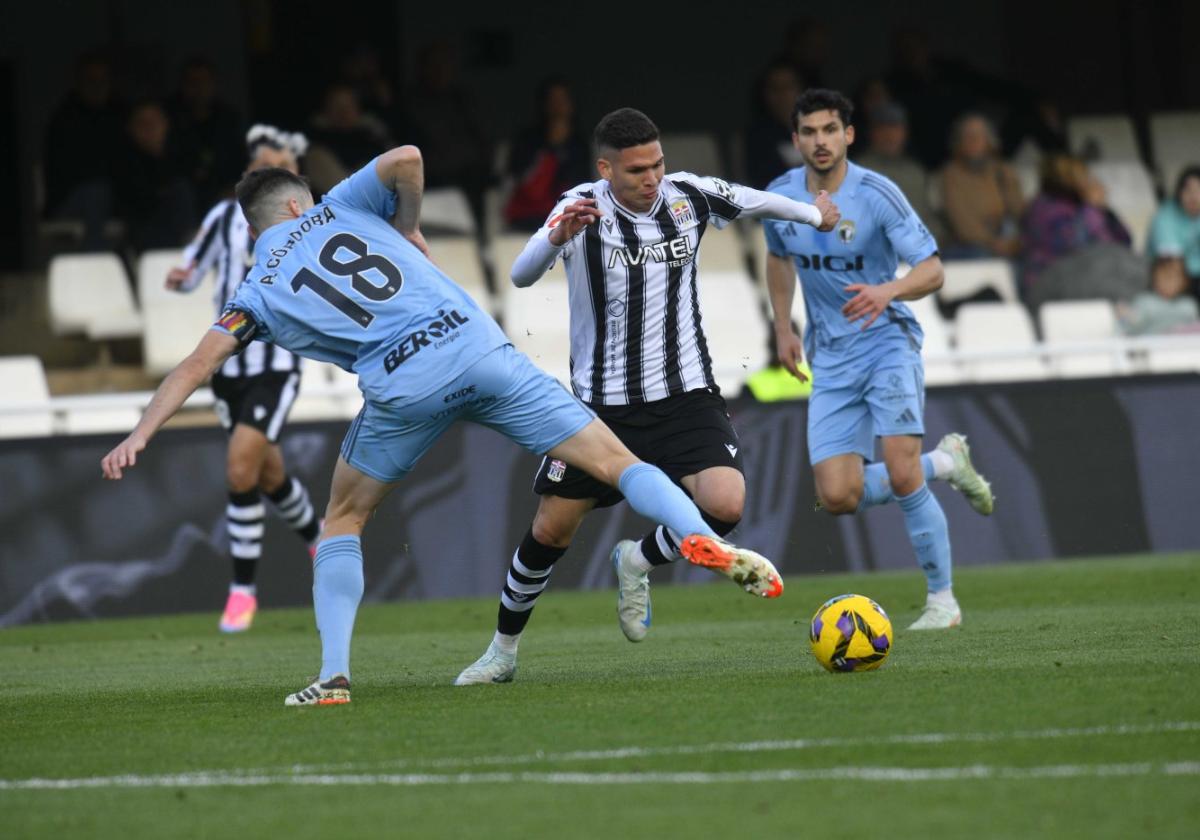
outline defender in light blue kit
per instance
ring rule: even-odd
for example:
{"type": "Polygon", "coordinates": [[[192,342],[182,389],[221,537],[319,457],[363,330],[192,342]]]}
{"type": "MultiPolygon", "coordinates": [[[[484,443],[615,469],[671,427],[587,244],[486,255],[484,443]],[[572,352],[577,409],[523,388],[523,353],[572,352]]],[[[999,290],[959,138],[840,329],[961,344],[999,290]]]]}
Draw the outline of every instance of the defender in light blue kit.
{"type": "Polygon", "coordinates": [[[424,171],[419,151],[410,145],[387,152],[330,191],[316,206],[306,181],[282,168],[261,169],[247,174],[238,187],[238,200],[256,238],[256,263],[218,321],[188,358],[165,379],[134,431],[101,461],[105,477],[118,480],[158,429],[224,360],[254,339],[268,340],[301,356],[334,363],[357,374],[366,403],[347,434],[334,474],[323,534],[314,559],[314,605],[322,646],[322,669],[317,681],[284,699],[289,706],[342,704],[350,700],[349,653],[354,621],[363,590],[361,531],[379,503],[451,423],[463,419],[492,427],[533,452],[561,459],[620,489],[638,512],[687,536],[682,551],[691,562],[711,568],[748,586],[779,575],[767,559],[718,539],[686,494],[658,469],[639,461],[592,412],[510,345],[500,328],[467,294],[431,262],[418,223],[424,171]]]}
{"type": "Polygon", "coordinates": [[[927,579],[927,606],[909,629],[937,629],[960,625],[963,616],[952,590],[951,555],[945,515],[925,481],[944,478],[963,493],[976,511],[989,515],[994,507],[990,486],[973,468],[964,436],[952,433],[945,436],[935,450],[922,456],[924,375],[920,352],[923,332],[905,301],[919,299],[941,288],[943,271],[936,243],[898,188],[886,177],[846,161],[846,152],[854,137],[851,102],[835,91],[812,89],[799,98],[794,114],[794,142],[806,164],[777,177],[767,189],[800,201],[809,201],[821,189],[830,192],[843,215],[833,235],[814,236],[811,229],[785,222],[763,222],[768,251],[767,277],[781,362],[799,378],[806,378],[796,367],[806,354],[814,376],[808,423],[809,452],[821,506],[832,514],[850,514],[895,500],[902,508],[911,542],[927,579]],[[808,324],[803,342],[791,329],[790,318],[797,274],[803,289],[808,324]],[[901,258],[913,268],[904,278],[894,277],[901,258]],[[880,437],[883,463],[869,463],[875,458],[875,439],[880,437]]]}

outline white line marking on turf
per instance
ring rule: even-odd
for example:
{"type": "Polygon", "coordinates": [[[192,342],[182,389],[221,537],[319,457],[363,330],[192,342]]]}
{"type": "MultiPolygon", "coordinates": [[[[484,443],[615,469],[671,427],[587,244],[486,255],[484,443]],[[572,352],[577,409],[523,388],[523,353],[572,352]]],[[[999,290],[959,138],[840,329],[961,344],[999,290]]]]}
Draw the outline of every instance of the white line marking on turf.
{"type": "Polygon", "coordinates": [[[908,744],[991,743],[1015,740],[1047,740],[1083,737],[1139,735],[1200,731],[1200,720],[1138,725],[1111,725],[1081,728],[1062,728],[1008,732],[922,733],[873,736],[727,742],[659,747],[630,746],[603,750],[583,750],[557,753],[541,751],[522,755],[489,755],[420,760],[408,759],[318,764],[299,764],[284,768],[262,768],[239,771],[248,774],[270,774],[281,770],[296,774],[412,767],[443,768],[586,761],[597,761],[668,756],[789,751],[848,746],[908,744]]]}
{"type": "Polygon", "coordinates": [[[33,779],[0,781],[0,790],[59,790],[113,788],[162,788],[245,787],[275,785],[308,786],[412,786],[532,783],[541,784],[576,785],[709,784],[854,780],[884,782],[912,782],[982,780],[1015,780],[1145,776],[1149,775],[1200,776],[1200,761],[1157,764],[1147,763],[1084,765],[1052,765],[1025,767],[978,765],[954,767],[839,767],[819,769],[800,768],[726,772],[581,772],[567,773],[507,772],[443,774],[371,774],[241,775],[226,773],[163,775],[132,775],[70,779],[33,779]]]}

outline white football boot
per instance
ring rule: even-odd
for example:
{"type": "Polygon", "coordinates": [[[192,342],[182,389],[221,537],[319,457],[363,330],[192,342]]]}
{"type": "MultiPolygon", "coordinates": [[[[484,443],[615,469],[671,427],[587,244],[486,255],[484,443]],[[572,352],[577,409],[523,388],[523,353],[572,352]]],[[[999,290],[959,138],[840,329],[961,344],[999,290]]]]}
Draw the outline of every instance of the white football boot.
{"type": "Polygon", "coordinates": [[[956,600],[952,597],[945,599],[929,595],[921,616],[908,627],[909,630],[925,630],[946,629],[962,625],[962,612],[956,600]]]}
{"type": "Polygon", "coordinates": [[[632,561],[639,545],[634,540],[621,540],[612,552],[611,557],[619,586],[617,611],[620,626],[627,639],[632,642],[639,642],[645,638],[652,621],[652,615],[649,591],[648,573],[635,568],[632,561]]]}
{"type": "Polygon", "coordinates": [[[994,508],[994,498],[989,484],[975,469],[970,459],[970,450],[964,435],[957,433],[950,433],[943,437],[936,448],[951,457],[954,463],[954,468],[946,478],[952,487],[962,493],[975,511],[983,515],[990,515],[994,508]]]}
{"type": "Polygon", "coordinates": [[[453,684],[459,686],[496,683],[494,684],[508,683],[513,680],[516,669],[516,653],[506,653],[500,650],[493,641],[482,656],[475,662],[462,671],[453,684]]]}

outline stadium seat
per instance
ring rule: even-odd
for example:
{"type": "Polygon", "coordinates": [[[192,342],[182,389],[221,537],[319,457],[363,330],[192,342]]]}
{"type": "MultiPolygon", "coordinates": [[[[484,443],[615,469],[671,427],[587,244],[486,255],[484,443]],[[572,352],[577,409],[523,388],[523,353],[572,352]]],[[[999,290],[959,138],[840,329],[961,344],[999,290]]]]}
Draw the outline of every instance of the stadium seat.
{"type": "Polygon", "coordinates": [[[1200,372],[1200,348],[1194,338],[1190,341],[1182,340],[1179,347],[1157,347],[1148,351],[1146,358],[1146,368],[1151,373],[1173,373],[1200,372]]]}
{"type": "Polygon", "coordinates": [[[995,359],[980,358],[964,360],[963,369],[968,380],[979,382],[1044,379],[1047,374],[1045,363],[1036,353],[1037,347],[1032,320],[1024,307],[1020,304],[1004,302],[963,304],[957,312],[956,331],[959,351],[965,353],[998,353],[995,359]],[[1014,351],[1029,351],[1029,355],[1003,355],[1014,351]]]}
{"type": "Polygon", "coordinates": [[[167,373],[194,349],[197,343],[214,320],[211,281],[206,277],[198,288],[186,293],[167,290],[164,285],[167,273],[171,268],[182,264],[182,252],[174,250],[146,251],[138,261],[138,288],[145,322],[142,337],[144,370],[149,374],[158,376],[167,373]]]}
{"type": "Polygon", "coordinates": [[[36,437],[50,435],[53,426],[52,415],[49,409],[49,391],[43,365],[36,356],[0,356],[0,402],[17,410],[45,406],[47,410],[41,411],[5,413],[0,409],[0,437],[8,438],[36,437]]]}
{"type": "Polygon", "coordinates": [[[466,196],[460,189],[452,187],[425,190],[421,202],[420,222],[422,231],[427,234],[447,233],[452,234],[474,234],[476,227],[475,220],[466,196]]]}
{"type": "Polygon", "coordinates": [[[568,289],[565,275],[560,263],[531,287],[521,289],[511,288],[503,299],[502,311],[505,330],[517,348],[528,355],[536,365],[557,378],[569,387],[570,375],[570,343],[568,289]]]}
{"type": "MultiPolygon", "coordinates": [[[[1048,344],[1055,345],[1088,342],[1103,342],[1118,336],[1115,307],[1110,301],[1102,299],[1087,300],[1054,301],[1043,304],[1038,313],[1043,340],[1048,344]]],[[[1050,360],[1051,368],[1057,375],[1067,377],[1110,376],[1124,372],[1124,353],[1115,350],[1108,352],[1052,354],[1050,360]]]]}
{"type": "Polygon", "coordinates": [[[1133,247],[1139,253],[1143,252],[1150,224],[1157,209],[1158,201],[1150,174],[1140,162],[1111,162],[1101,161],[1091,165],[1092,174],[1103,184],[1107,192],[1109,204],[1129,230],[1133,240],[1133,247]]]}
{"type": "Polygon", "coordinates": [[[49,268],[49,312],[52,331],[57,335],[83,332],[94,338],[116,338],[136,336],[141,332],[142,322],[134,301],[123,265],[115,254],[107,253],[58,255],[51,260],[49,268]]]}
{"type": "Polygon", "coordinates": [[[663,134],[660,139],[663,150],[667,174],[684,171],[698,175],[724,177],[725,170],[721,163],[718,146],[715,139],[711,135],[702,133],[663,134]]]}
{"type": "Polygon", "coordinates": [[[1013,168],[1017,176],[1022,196],[1028,201],[1038,194],[1040,190],[1040,176],[1038,163],[1015,163],[1013,168]]]}
{"type": "Polygon", "coordinates": [[[1136,162],[1140,160],[1136,136],[1132,119],[1125,115],[1090,115],[1068,118],[1067,125],[1069,144],[1073,153],[1089,158],[1094,157],[1106,161],[1117,161],[1136,162]]]}
{"type": "Polygon", "coordinates": [[[944,301],[951,302],[968,298],[989,287],[995,291],[1003,301],[1014,303],[1018,301],[1017,289],[1012,265],[1009,261],[1001,259],[980,259],[978,260],[949,260],[944,263],[945,281],[937,295],[944,301]]]}
{"type": "Polygon", "coordinates": [[[1155,114],[1150,118],[1150,131],[1154,158],[1160,178],[1160,182],[1164,195],[1169,196],[1173,193],[1176,181],[1181,171],[1189,165],[1200,164],[1200,111],[1184,112],[1167,112],[1155,114]]]}
{"type": "Polygon", "coordinates": [[[925,359],[925,383],[930,386],[956,384],[963,379],[957,364],[946,358],[951,352],[950,331],[946,322],[941,315],[932,296],[928,296],[919,300],[906,302],[920,325],[924,336],[922,354],[925,359]]]}
{"type": "Polygon", "coordinates": [[[357,385],[357,377],[330,363],[319,362],[303,358],[301,386],[295,402],[289,414],[289,421],[307,421],[351,419],[361,410],[363,400],[357,385]]]}
{"type": "Polygon", "coordinates": [[[699,294],[703,328],[712,362],[714,376],[723,393],[731,397],[739,393],[745,380],[768,362],[768,326],[752,287],[746,280],[744,272],[703,272],[699,281],[699,294]]]}
{"type": "Polygon", "coordinates": [[[700,243],[699,260],[698,264],[701,272],[736,272],[747,273],[747,264],[744,243],[740,232],[735,225],[729,225],[723,231],[709,225],[700,243]]]}
{"type": "Polygon", "coordinates": [[[471,236],[427,237],[427,242],[432,258],[439,268],[466,291],[484,309],[491,314],[496,315],[495,305],[485,279],[476,240],[471,236]]]}
{"type": "Polygon", "coordinates": [[[117,406],[105,407],[96,407],[68,409],[65,413],[62,431],[67,434],[75,435],[109,433],[128,433],[136,426],[142,413],[132,406],[121,407],[117,406]]]}

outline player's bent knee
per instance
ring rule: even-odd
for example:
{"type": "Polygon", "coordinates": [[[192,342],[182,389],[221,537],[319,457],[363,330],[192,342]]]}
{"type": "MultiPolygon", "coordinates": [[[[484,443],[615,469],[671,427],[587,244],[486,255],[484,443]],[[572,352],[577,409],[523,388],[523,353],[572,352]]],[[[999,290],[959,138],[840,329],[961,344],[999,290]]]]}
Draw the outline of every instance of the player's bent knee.
{"type": "Polygon", "coordinates": [[[722,523],[730,523],[735,527],[742,517],[744,508],[744,498],[733,498],[700,502],[701,513],[709,524],[716,529],[711,520],[715,520],[722,523]]]}
{"type": "Polygon", "coordinates": [[[861,501],[861,491],[848,490],[843,492],[826,494],[821,495],[822,509],[833,515],[850,515],[857,511],[861,501]]]}
{"type": "Polygon", "coordinates": [[[236,462],[232,462],[227,465],[226,477],[228,489],[233,492],[240,493],[248,492],[259,488],[260,478],[259,470],[252,465],[236,462]]]}

